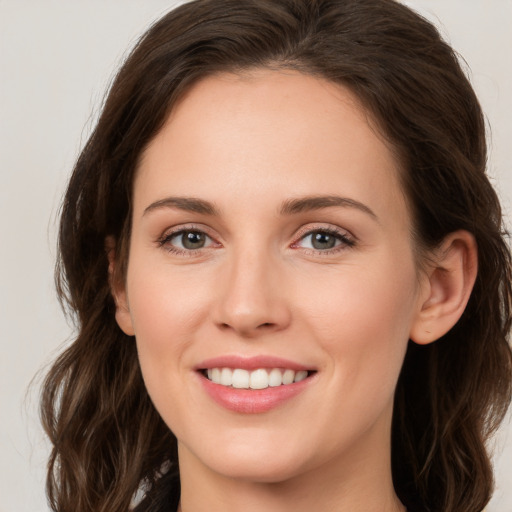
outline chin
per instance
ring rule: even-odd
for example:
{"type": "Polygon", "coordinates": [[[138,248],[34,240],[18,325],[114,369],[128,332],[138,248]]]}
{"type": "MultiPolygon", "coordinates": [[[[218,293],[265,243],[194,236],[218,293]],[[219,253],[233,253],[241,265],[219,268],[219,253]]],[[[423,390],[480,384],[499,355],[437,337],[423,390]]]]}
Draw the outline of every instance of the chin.
{"type": "Polygon", "coordinates": [[[258,460],[242,459],[239,457],[236,459],[225,459],[221,461],[212,461],[211,469],[217,473],[225,477],[242,481],[257,483],[272,483],[276,484],[285,482],[290,480],[302,473],[300,464],[295,460],[286,460],[279,456],[270,460],[261,460],[261,456],[258,460]]]}
{"type": "Polygon", "coordinates": [[[233,439],[228,443],[216,442],[208,445],[198,446],[194,453],[194,457],[199,465],[223,477],[243,481],[261,483],[280,483],[291,479],[306,470],[307,462],[304,458],[306,454],[301,446],[286,446],[280,443],[266,441],[259,436],[247,436],[244,442],[237,442],[233,439]]]}

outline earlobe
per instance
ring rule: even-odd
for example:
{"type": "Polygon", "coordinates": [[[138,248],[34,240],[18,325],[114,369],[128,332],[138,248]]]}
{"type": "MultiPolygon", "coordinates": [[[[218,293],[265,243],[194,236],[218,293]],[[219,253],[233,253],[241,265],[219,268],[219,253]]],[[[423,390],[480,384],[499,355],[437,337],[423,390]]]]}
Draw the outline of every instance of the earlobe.
{"type": "Polygon", "coordinates": [[[115,317],[118,324],[121,329],[126,335],[131,336],[135,335],[131,318],[130,312],[127,306],[119,304],[115,298],[116,302],[116,312],[115,317]]]}
{"type": "Polygon", "coordinates": [[[448,235],[433,256],[434,263],[428,271],[423,295],[420,300],[416,317],[411,328],[410,339],[419,344],[428,344],[438,339],[448,332],[457,322],[462,315],[468,302],[476,279],[478,263],[476,242],[473,236],[469,232],[461,230],[448,235]]]}
{"type": "Polygon", "coordinates": [[[125,287],[116,276],[115,241],[113,237],[107,236],[105,242],[105,248],[109,263],[108,274],[109,272],[109,282],[111,293],[114,299],[116,307],[116,311],[115,315],[116,321],[119,326],[124,333],[129,336],[134,336],[134,331],[125,287]]]}

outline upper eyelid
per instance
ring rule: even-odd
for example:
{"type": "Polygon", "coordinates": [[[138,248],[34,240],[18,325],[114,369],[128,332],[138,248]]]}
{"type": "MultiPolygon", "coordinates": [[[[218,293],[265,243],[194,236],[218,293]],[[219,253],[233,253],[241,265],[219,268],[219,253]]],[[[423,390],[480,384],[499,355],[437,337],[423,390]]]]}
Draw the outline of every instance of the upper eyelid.
{"type": "Polygon", "coordinates": [[[162,239],[171,237],[183,232],[189,231],[194,232],[200,232],[205,234],[211,238],[215,240],[215,236],[212,234],[212,230],[205,225],[192,223],[188,223],[186,224],[182,224],[175,226],[166,228],[158,238],[162,239]]]}
{"type": "Polygon", "coordinates": [[[324,231],[329,233],[336,234],[352,239],[356,242],[357,238],[351,231],[344,228],[342,228],[333,224],[326,223],[322,224],[311,223],[302,227],[297,230],[295,237],[297,241],[312,233],[324,231]]]}

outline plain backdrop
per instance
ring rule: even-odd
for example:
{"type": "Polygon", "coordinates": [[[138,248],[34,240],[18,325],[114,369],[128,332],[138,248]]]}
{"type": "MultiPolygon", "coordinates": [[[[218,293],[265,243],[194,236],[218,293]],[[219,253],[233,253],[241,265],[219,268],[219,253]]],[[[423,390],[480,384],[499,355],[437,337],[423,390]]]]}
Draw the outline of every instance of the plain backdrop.
{"type": "MultiPolygon", "coordinates": [[[[73,334],[61,313],[53,288],[56,222],[60,202],[70,170],[96,119],[104,92],[116,68],[138,37],[150,23],[178,3],[169,0],[0,0],[0,345],[0,512],[35,512],[48,510],[44,493],[45,461],[49,449],[38,421],[37,405],[41,372],[73,334]]],[[[508,218],[512,209],[512,0],[413,0],[407,2],[437,24],[444,35],[466,60],[472,82],[478,93],[489,122],[490,159],[489,171],[500,193],[508,218]]],[[[512,427],[508,421],[495,442],[495,465],[497,473],[497,491],[486,512],[512,512],[512,427]]]]}

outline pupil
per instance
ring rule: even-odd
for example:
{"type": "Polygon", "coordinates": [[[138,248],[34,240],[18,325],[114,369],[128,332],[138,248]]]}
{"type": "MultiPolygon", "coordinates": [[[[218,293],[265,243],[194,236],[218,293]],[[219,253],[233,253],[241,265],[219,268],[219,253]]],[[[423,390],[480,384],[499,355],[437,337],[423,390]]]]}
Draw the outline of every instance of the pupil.
{"type": "Polygon", "coordinates": [[[187,232],[182,235],[182,243],[185,248],[190,249],[196,249],[204,247],[205,239],[204,234],[197,232],[187,232]]]}
{"type": "Polygon", "coordinates": [[[336,242],[335,237],[327,233],[318,232],[313,235],[312,244],[315,249],[329,249],[334,247],[336,242]]]}

